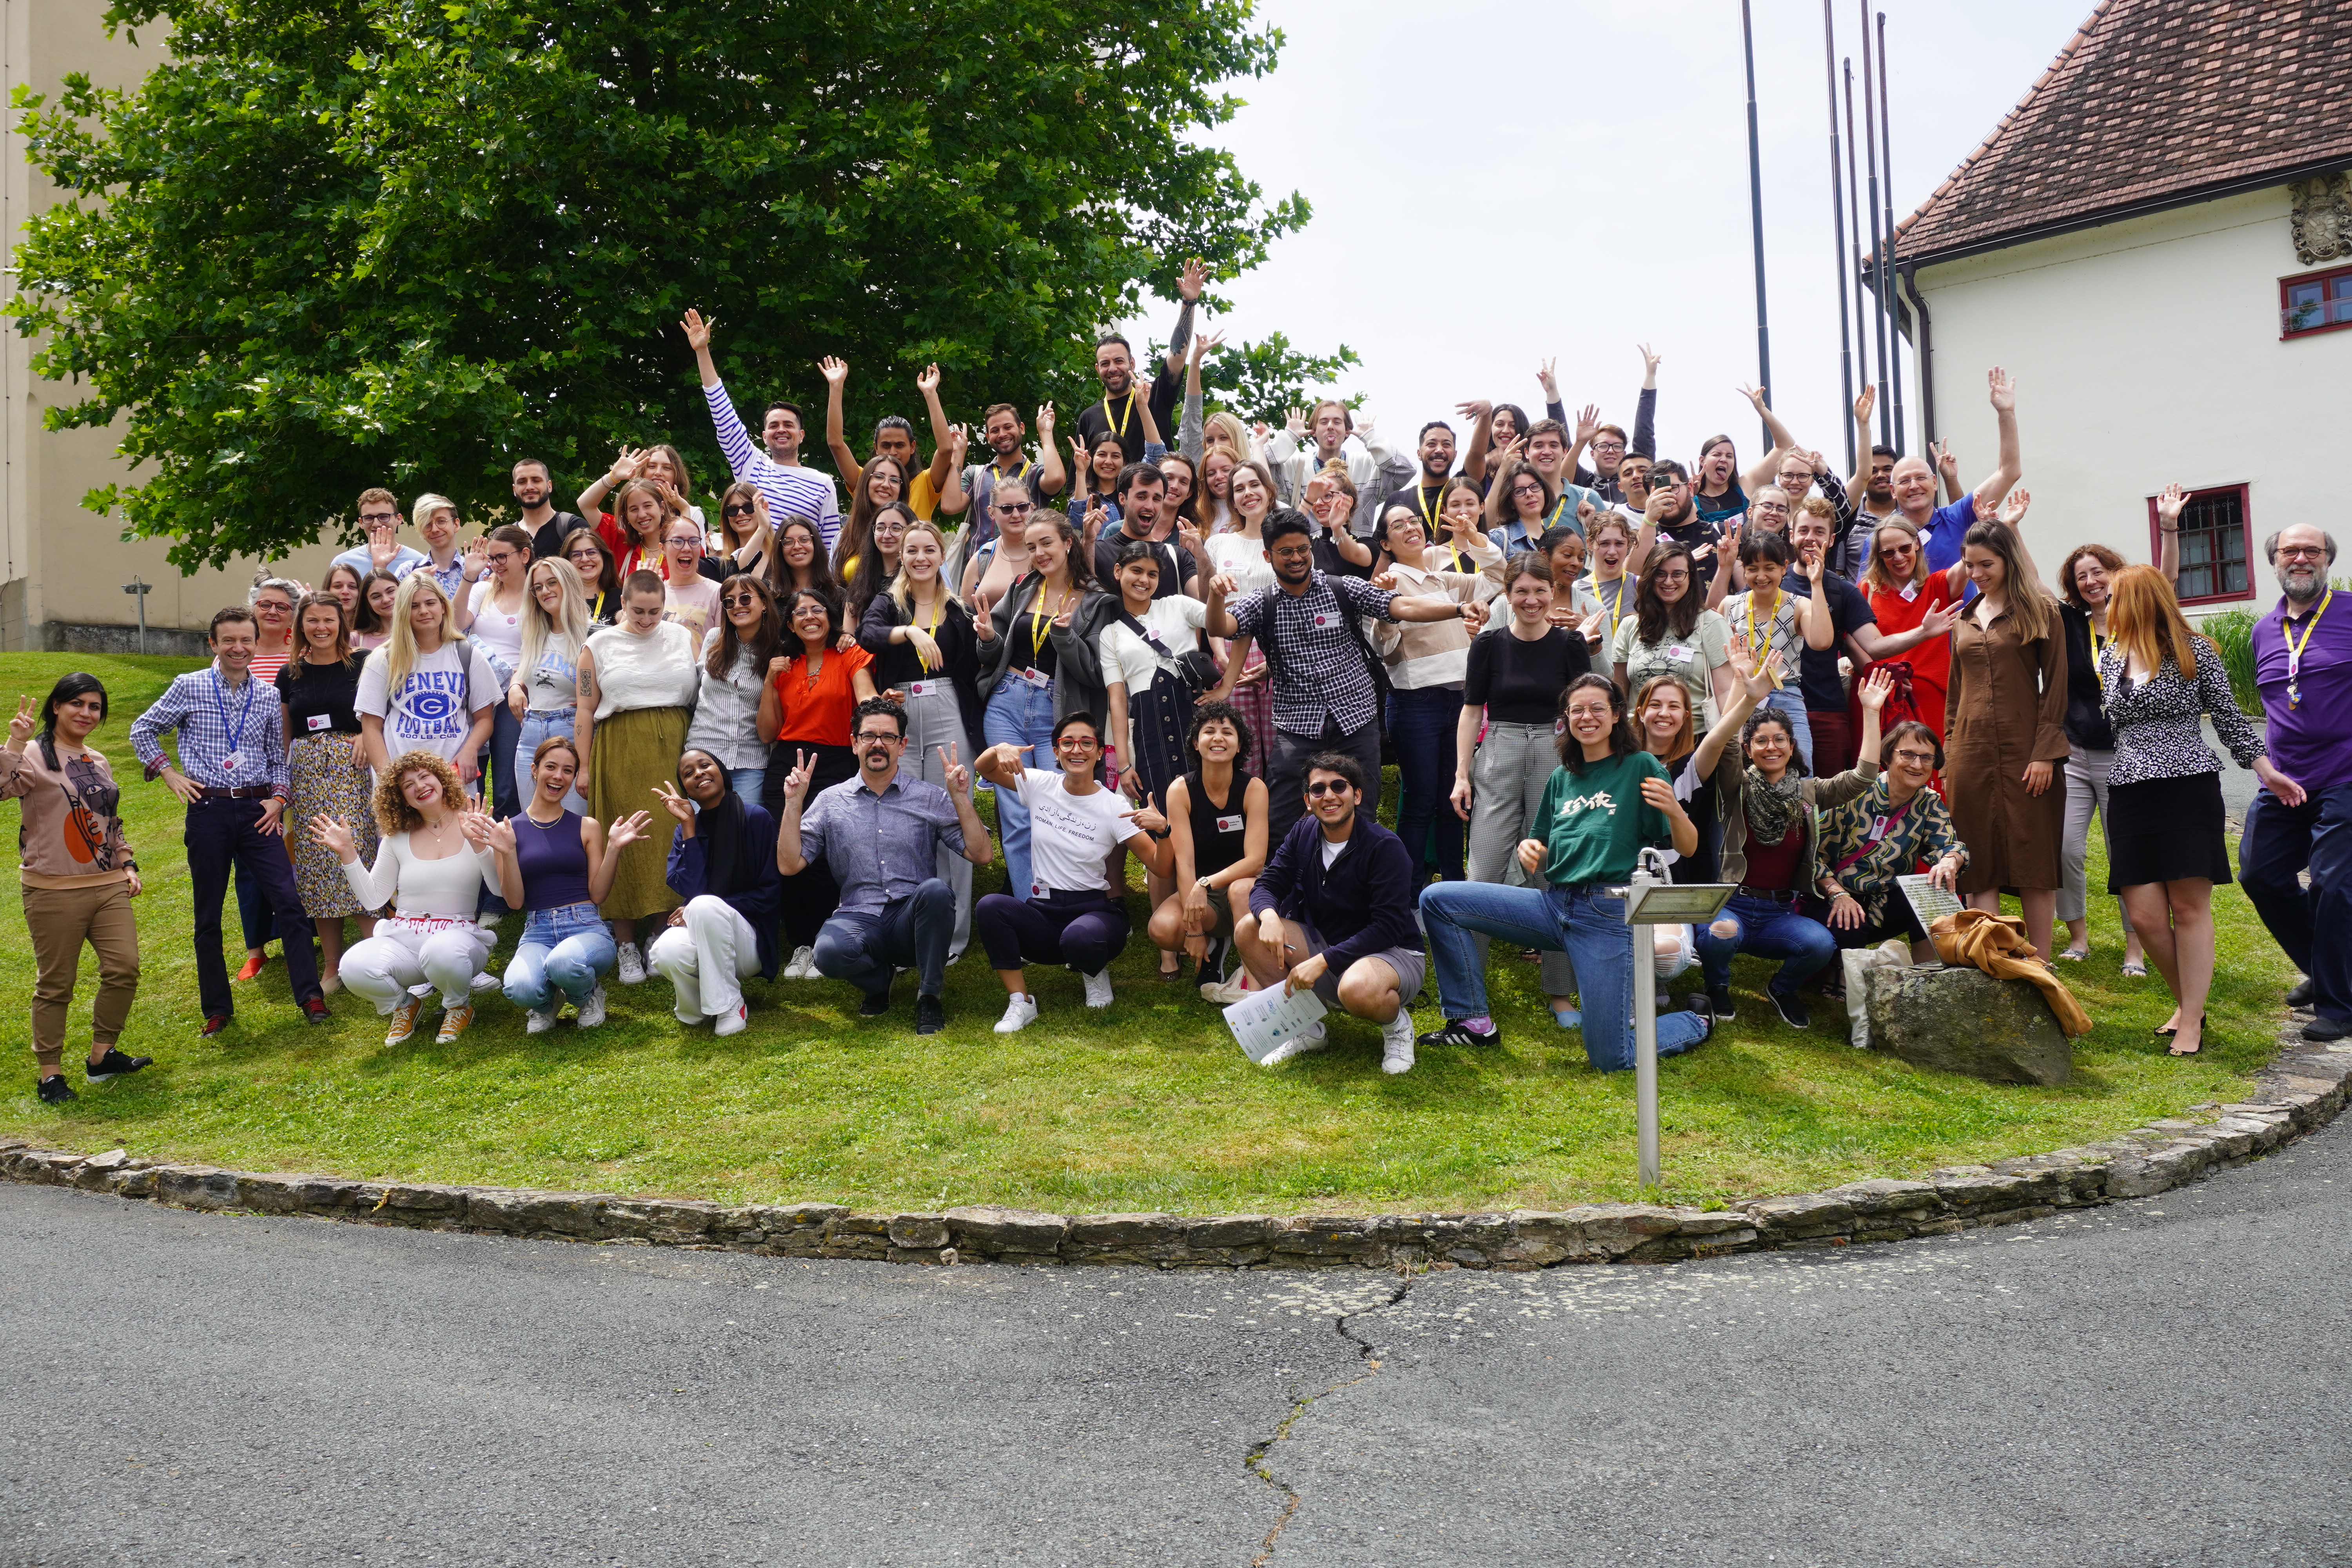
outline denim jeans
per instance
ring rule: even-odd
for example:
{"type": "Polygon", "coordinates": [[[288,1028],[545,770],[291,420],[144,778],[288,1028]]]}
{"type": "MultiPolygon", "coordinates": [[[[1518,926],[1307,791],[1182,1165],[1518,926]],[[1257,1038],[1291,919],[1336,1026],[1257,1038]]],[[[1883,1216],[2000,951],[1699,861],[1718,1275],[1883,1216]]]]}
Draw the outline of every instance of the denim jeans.
{"type": "Polygon", "coordinates": [[[1453,777],[1454,738],[1463,703],[1459,687],[1438,686],[1395,690],[1388,700],[1388,722],[1400,772],[1397,830],[1416,867],[1418,883],[1431,879],[1463,880],[1465,826],[1449,801],[1453,777]]]}
{"type": "Polygon", "coordinates": [[[530,774],[528,754],[519,755],[522,720],[516,718],[509,702],[501,700],[492,707],[493,726],[485,758],[493,778],[487,791],[493,816],[502,819],[520,812],[530,791],[523,783],[530,774]]]}
{"type": "MultiPolygon", "coordinates": [[[[1623,900],[1605,894],[1601,884],[1522,889],[1476,882],[1444,882],[1423,888],[1419,905],[1435,962],[1443,1015],[1451,1021],[1485,1015],[1488,1005],[1477,937],[1483,935],[1540,950],[1566,951],[1573,960],[1580,990],[1581,1030],[1589,1061],[1597,1071],[1622,1070],[1634,1066],[1633,974],[1634,931],[1623,921],[1623,900]]],[[[1695,1014],[1673,1010],[1656,1016],[1657,1051],[1663,1057],[1696,1047],[1706,1026],[1695,1014]]]]}
{"type": "Polygon", "coordinates": [[[2261,920],[2287,957],[2313,981],[2315,1013],[2338,1023],[2352,1022],[2352,783],[2308,793],[2303,806],[2286,806],[2266,789],[2257,792],[2246,814],[2240,848],[2240,882],[2261,920]],[[2298,874],[2308,868],[2309,888],[2302,887],[2298,874]]]}
{"type": "Polygon", "coordinates": [[[733,768],[730,770],[732,793],[747,806],[762,805],[762,795],[767,769],[763,763],[761,766],[733,768]]]}
{"type": "MultiPolygon", "coordinates": [[[[530,776],[532,757],[540,744],[551,736],[575,738],[576,707],[553,710],[529,710],[519,722],[516,743],[511,753],[513,771],[518,780],[530,776]]],[[[584,800],[574,791],[567,790],[562,803],[564,809],[585,816],[588,808],[584,800]]]]}
{"type": "Polygon", "coordinates": [[[949,882],[935,877],[919,883],[914,892],[891,902],[878,912],[836,910],[824,923],[813,947],[817,972],[830,978],[846,980],[866,994],[887,995],[896,969],[910,967],[919,971],[919,994],[937,997],[942,994],[944,967],[955,917],[954,895],[949,882]]]}
{"type": "MultiPolygon", "coordinates": [[[[1053,690],[1036,689],[1007,671],[989,698],[984,716],[984,737],[987,744],[1034,745],[1038,750],[1024,756],[1023,766],[1047,768],[1054,766],[1048,752],[1055,719],[1053,690]]],[[[1014,790],[997,790],[995,794],[998,829],[1007,876],[1007,888],[1016,899],[1026,899],[1032,883],[1029,810],[1014,790]]]]}
{"type": "Polygon", "coordinates": [[[529,911],[524,931],[504,975],[504,994],[514,1005],[531,1010],[544,1010],[562,999],[580,1005],[615,963],[616,948],[594,905],[583,902],[554,909],[529,911]]]}
{"type": "Polygon", "coordinates": [[[1837,937],[1822,923],[1801,912],[1796,906],[1736,892],[1715,921],[1700,925],[1695,933],[1706,984],[1711,989],[1728,985],[1731,957],[1740,952],[1784,961],[1769,986],[1774,994],[1793,999],[1801,984],[1837,957],[1837,937]],[[1738,928],[1731,937],[1715,934],[1714,926],[1727,920],[1738,928]]]}
{"type": "Polygon", "coordinates": [[[1792,679],[1770,692],[1765,703],[1788,722],[1798,754],[1802,757],[1809,770],[1819,771],[1813,768],[1813,752],[1809,713],[1804,704],[1802,692],[1792,679]]]}

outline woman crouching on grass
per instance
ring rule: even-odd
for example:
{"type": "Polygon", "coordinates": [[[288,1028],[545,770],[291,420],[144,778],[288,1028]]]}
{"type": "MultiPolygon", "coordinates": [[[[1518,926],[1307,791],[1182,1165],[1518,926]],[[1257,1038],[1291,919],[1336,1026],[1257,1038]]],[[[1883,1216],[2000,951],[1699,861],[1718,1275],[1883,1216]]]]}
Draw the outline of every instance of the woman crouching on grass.
{"type": "Polygon", "coordinates": [[[527,1010],[526,1032],[534,1036],[552,1028],[565,1002],[576,1007],[578,1027],[593,1028],[605,1019],[605,994],[600,977],[614,966],[617,949],[596,908],[611,889],[623,849],[647,837],[651,814],[644,811],[614,823],[608,834],[596,819],[566,808],[580,760],[575,742],[559,733],[541,740],[531,759],[530,800],[516,816],[499,822],[473,815],[464,822],[469,842],[497,853],[501,897],[509,907],[526,911],[526,925],[502,980],[507,1000],[527,1010]]]}
{"type": "Polygon", "coordinates": [[[464,1034],[474,1019],[469,986],[493,945],[493,934],[476,924],[475,912],[484,886],[497,887],[497,858],[467,842],[465,801],[454,767],[435,752],[414,749],[393,760],[376,784],[373,809],[383,839],[373,866],[361,863],[349,823],[336,816],[314,816],[310,829],[314,838],[335,855],[362,908],[394,907],[394,914],[378,921],[373,933],[345,951],[341,972],[345,986],[391,1019],[384,1044],[402,1045],[414,1034],[428,996],[411,994],[420,984],[438,992],[445,1011],[436,1043],[451,1044],[464,1034]]]}
{"type": "Polygon", "coordinates": [[[1236,906],[1246,912],[1250,889],[1268,854],[1269,798],[1265,782],[1242,773],[1253,739],[1237,710],[1226,702],[1203,702],[1193,708],[1186,749],[1194,765],[1167,788],[1167,811],[1175,892],[1156,907],[1148,926],[1152,942],[1164,952],[1187,952],[1194,961],[1192,978],[1205,999],[1231,1003],[1246,994],[1237,975],[1230,994],[1222,981],[1224,953],[1229,952],[1236,906]]]}

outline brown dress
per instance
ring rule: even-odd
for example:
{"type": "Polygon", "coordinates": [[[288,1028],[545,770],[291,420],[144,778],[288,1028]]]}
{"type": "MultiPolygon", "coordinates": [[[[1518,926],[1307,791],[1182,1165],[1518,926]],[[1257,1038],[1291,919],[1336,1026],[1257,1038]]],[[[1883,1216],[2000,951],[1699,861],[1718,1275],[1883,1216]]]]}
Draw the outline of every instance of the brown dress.
{"type": "Polygon", "coordinates": [[[2063,724],[2066,706],[2067,664],[2062,622],[2053,603],[2050,607],[2044,637],[2030,643],[2021,638],[2013,608],[2006,607],[1985,628],[1971,605],[1953,631],[1946,713],[1946,786],[1953,824],[1969,856],[1958,881],[1962,895],[2004,889],[2056,889],[2062,886],[2061,857],[2065,805],[2063,770],[2071,750],[2063,724]],[[2052,784],[2039,797],[2029,794],[2022,778],[2029,762],[2050,763],[2052,784]]]}

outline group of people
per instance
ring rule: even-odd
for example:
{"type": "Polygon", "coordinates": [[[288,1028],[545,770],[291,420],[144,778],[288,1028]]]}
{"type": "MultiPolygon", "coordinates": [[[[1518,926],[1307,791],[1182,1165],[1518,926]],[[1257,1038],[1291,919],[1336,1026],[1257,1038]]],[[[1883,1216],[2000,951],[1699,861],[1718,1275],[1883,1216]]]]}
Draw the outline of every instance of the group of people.
{"type": "MultiPolygon", "coordinates": [[[[2095,809],[2133,944],[2172,989],[2171,1050],[2199,1050],[2212,964],[2211,885],[2229,877],[2215,757],[2197,735],[2201,716],[2265,787],[2246,826],[2246,887],[2313,991],[2320,1038],[2352,1021],[2332,813],[2352,809],[2352,616],[2326,616],[2332,539],[2299,525],[2269,542],[2285,598],[2258,631],[2268,742],[2238,712],[2217,656],[2173,599],[2179,490],[2159,498],[2163,546],[2153,566],[2084,545],[2043,585],[2028,548],[2014,384],[1990,373],[1998,461],[1972,490],[1945,447],[1906,458],[1869,441],[1870,391],[1853,407],[1868,462],[1843,480],[1748,388],[1774,446],[1743,469],[1728,436],[1708,438],[1690,466],[1655,453],[1657,358],[1648,353],[1631,436],[1589,406],[1570,419],[1545,368],[1546,417],[1476,400],[1401,447],[1338,400],[1295,410],[1280,430],[1204,409],[1195,265],[1169,353],[1146,388],[1124,338],[1097,344],[1101,388],[1061,460],[1054,408],[983,410],[978,454],[943,410],[937,366],[917,378],[935,444],[927,461],[908,420],[884,419],[862,461],[842,435],[845,363],[826,360],[827,439],[847,492],[802,461],[803,410],[772,402],[754,442],[715,367],[712,321],[682,321],[733,477],[707,513],[676,447],[625,449],[562,511],[545,462],[513,465],[513,519],[470,539],[446,496],[400,502],[383,489],[358,498],[361,535],[315,590],[269,575],[210,625],[211,664],[179,679],[131,730],[141,766],[185,802],[203,1035],[234,1017],[221,907],[236,879],[250,978],[277,942],[296,1005],[316,1021],[346,987],[410,1038],[436,998],[446,1043],[499,990],[536,1032],[603,1021],[606,984],[667,980],[679,1021],[743,1031],[748,979],[846,981],[876,1017],[911,970],[917,1033],[946,1027],[944,973],[977,938],[1006,993],[1000,1034],[1039,1016],[1033,969],[1069,967],[1096,1008],[1132,934],[1126,859],[1142,862],[1145,930],[1163,976],[1222,1004],[1283,986],[1380,1026],[1386,1070],[1409,1071],[1418,1048],[1495,1042],[1485,978],[1492,939],[1541,959],[1541,985],[1597,1068],[1631,1065],[1633,964],[1703,971],[1688,1009],[1660,1019],[1660,1049],[1689,1049],[1732,1016],[1731,958],[1776,960],[1768,999],[1797,1028],[1841,946],[1927,938],[1897,879],[1919,871],[1982,909],[2014,889],[2042,955],[2086,955],[2085,843],[2095,809]],[[1721,916],[1637,954],[1616,893],[1649,848],[1681,879],[1737,885],[1721,916]],[[1443,1026],[1416,1036],[1412,1009],[1433,957],[1443,1026]],[[525,919],[504,971],[488,971],[502,917],[525,919]],[[1399,770],[1394,832],[1378,821],[1384,761],[1399,770]],[[975,870],[1002,861],[1003,889],[975,897],[975,870]]],[[[65,1009],[84,942],[100,953],[91,1079],[147,1065],[118,1049],[137,974],[133,863],[107,762],[86,744],[107,694],[79,674],[14,721],[0,790],[24,801],[24,875],[42,973],[33,1015],[43,1098],[61,1100],[65,1009]]],[[[1320,1023],[1276,1048],[1276,1061],[1329,1043],[1320,1023]]]]}

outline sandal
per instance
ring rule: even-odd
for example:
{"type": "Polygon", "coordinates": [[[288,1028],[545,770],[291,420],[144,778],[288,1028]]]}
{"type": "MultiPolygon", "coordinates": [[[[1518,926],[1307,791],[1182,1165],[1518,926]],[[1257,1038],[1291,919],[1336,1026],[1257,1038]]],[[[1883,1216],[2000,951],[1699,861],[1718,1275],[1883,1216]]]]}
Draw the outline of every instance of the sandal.
{"type": "Polygon", "coordinates": [[[2076,949],[2071,947],[2060,951],[2056,956],[2061,961],[2078,963],[2086,961],[2090,955],[2088,948],[2076,949]]]}
{"type": "Polygon", "coordinates": [[[2127,961],[2121,965],[2121,973],[2124,977],[2132,978],[2147,978],[2147,972],[2144,961],[2127,961]]]}

